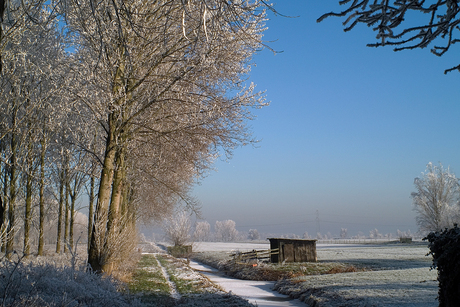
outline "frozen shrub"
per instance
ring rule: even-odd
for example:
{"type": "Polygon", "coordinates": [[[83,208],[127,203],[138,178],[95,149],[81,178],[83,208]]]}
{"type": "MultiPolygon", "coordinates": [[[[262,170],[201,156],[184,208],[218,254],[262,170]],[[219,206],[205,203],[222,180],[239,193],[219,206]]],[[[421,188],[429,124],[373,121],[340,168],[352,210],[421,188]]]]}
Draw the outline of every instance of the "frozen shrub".
{"type": "Polygon", "coordinates": [[[164,221],[163,226],[163,231],[164,229],[166,239],[172,243],[176,246],[181,246],[185,244],[190,241],[190,234],[191,226],[190,215],[185,211],[180,211],[164,221]]]}
{"type": "Polygon", "coordinates": [[[77,307],[104,306],[110,301],[110,306],[122,307],[126,306],[143,306],[135,300],[130,300],[119,292],[121,286],[111,279],[91,272],[86,270],[86,266],[77,268],[73,265],[67,266],[57,263],[46,263],[43,259],[38,262],[26,261],[22,258],[17,257],[14,261],[9,261],[3,258],[0,264],[0,300],[1,306],[27,306],[36,307],[67,306],[77,307]]]}
{"type": "Polygon", "coordinates": [[[438,272],[439,290],[438,294],[439,306],[442,307],[451,307],[458,306],[458,302],[460,302],[460,229],[456,224],[454,228],[446,229],[441,232],[431,232],[426,238],[429,242],[430,253],[433,257],[433,261],[432,268],[437,268],[438,272]]]}

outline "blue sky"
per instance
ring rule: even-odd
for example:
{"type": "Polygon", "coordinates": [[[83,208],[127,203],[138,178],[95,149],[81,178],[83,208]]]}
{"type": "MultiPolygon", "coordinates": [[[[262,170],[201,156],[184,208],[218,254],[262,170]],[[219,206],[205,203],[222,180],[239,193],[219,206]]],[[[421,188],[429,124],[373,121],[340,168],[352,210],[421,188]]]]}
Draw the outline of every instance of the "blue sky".
{"type": "Polygon", "coordinates": [[[255,112],[257,119],[251,122],[255,137],[261,140],[257,148],[246,147],[235,150],[233,160],[216,162],[217,172],[211,172],[194,190],[194,196],[201,200],[203,219],[213,225],[216,220],[233,219],[241,232],[255,227],[259,232],[309,234],[314,235],[319,227],[322,233],[340,234],[340,228],[347,228],[352,236],[361,230],[366,235],[375,228],[384,233],[417,229],[410,194],[414,189],[413,180],[423,172],[428,162],[441,163],[460,175],[460,102],[460,73],[454,72],[444,75],[444,70],[458,64],[460,60],[454,56],[455,48],[442,57],[435,57],[428,49],[397,52],[393,52],[391,47],[370,48],[365,45],[375,41],[375,33],[363,25],[358,25],[354,31],[344,33],[340,18],[329,18],[318,24],[315,20],[324,13],[341,9],[337,1],[287,0],[276,4],[277,11],[298,18],[271,16],[265,38],[273,49],[284,52],[275,55],[266,49],[253,57],[256,65],[249,76],[259,90],[265,90],[270,106],[255,112]],[[320,223],[316,224],[318,210],[320,223]]]}

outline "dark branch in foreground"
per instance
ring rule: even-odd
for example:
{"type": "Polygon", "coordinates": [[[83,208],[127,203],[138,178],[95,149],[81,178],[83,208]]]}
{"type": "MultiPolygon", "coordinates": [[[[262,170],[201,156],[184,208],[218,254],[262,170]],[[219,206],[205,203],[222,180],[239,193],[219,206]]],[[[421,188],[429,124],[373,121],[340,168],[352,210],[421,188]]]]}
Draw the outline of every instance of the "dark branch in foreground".
{"type": "MultiPolygon", "coordinates": [[[[437,56],[441,56],[449,50],[456,43],[460,41],[458,35],[460,20],[459,15],[460,9],[458,0],[440,0],[433,4],[428,4],[423,0],[377,0],[373,1],[365,0],[343,0],[338,3],[344,5],[348,5],[348,8],[339,13],[333,12],[327,13],[318,18],[317,22],[320,22],[326,18],[331,16],[340,17],[345,17],[344,26],[344,31],[350,31],[359,23],[363,23],[372,28],[372,30],[377,32],[376,37],[378,41],[367,45],[371,47],[378,47],[388,45],[396,46],[394,51],[408,50],[426,47],[438,39],[443,41],[443,45],[435,45],[431,48],[431,52],[437,56]],[[405,27],[410,14],[412,18],[414,12],[418,14],[420,19],[425,16],[429,17],[419,25],[405,27]]],[[[455,70],[460,70],[460,65],[445,70],[445,73],[455,70]]]]}

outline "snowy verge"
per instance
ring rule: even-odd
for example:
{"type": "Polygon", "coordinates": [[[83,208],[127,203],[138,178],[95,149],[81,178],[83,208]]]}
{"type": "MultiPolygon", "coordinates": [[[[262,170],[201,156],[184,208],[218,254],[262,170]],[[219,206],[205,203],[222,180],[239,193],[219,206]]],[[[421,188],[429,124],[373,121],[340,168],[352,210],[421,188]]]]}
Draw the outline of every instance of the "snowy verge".
{"type": "Polygon", "coordinates": [[[138,300],[130,298],[120,292],[121,285],[112,279],[87,271],[85,266],[79,262],[73,261],[62,256],[60,259],[55,257],[40,257],[28,259],[17,257],[11,261],[3,258],[0,264],[0,306],[37,307],[65,306],[76,307],[104,306],[108,301],[113,307],[143,306],[138,300]]]}
{"type": "Polygon", "coordinates": [[[372,270],[361,272],[342,273],[330,275],[301,276],[288,280],[279,280],[274,288],[281,293],[286,294],[305,302],[309,305],[317,307],[354,306],[362,307],[366,306],[398,306],[425,307],[438,306],[437,295],[438,289],[437,270],[430,270],[431,258],[426,256],[428,250],[425,244],[418,245],[402,245],[355,247],[351,248],[344,247],[318,250],[318,260],[327,262],[332,261],[342,261],[356,265],[370,268],[372,270]]]}
{"type": "MultiPolygon", "coordinates": [[[[140,300],[147,304],[160,307],[173,306],[193,307],[195,306],[212,307],[217,306],[254,307],[248,301],[240,297],[225,292],[218,286],[213,283],[205,276],[197,272],[190,267],[187,260],[175,258],[161,251],[152,253],[144,252],[138,268],[138,273],[133,276],[135,281],[137,279],[138,286],[130,288],[137,291],[130,291],[137,296],[140,300]],[[167,282],[168,286],[164,287],[167,282]]],[[[153,243],[152,248],[145,246],[142,250],[159,251],[153,243]]]]}

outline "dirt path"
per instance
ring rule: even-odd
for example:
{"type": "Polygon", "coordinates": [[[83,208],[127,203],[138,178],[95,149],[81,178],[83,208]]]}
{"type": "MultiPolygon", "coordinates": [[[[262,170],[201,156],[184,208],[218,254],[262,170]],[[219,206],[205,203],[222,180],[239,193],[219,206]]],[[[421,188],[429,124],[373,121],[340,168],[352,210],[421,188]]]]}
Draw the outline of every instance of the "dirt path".
{"type": "Polygon", "coordinates": [[[213,282],[218,285],[226,291],[233,294],[248,300],[251,303],[259,307],[304,307],[308,305],[304,304],[298,300],[294,300],[285,295],[276,292],[272,290],[275,283],[268,281],[256,281],[242,280],[229,277],[215,269],[209,266],[204,265],[194,261],[191,261],[189,266],[209,278],[213,282]]]}

